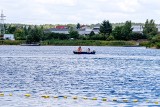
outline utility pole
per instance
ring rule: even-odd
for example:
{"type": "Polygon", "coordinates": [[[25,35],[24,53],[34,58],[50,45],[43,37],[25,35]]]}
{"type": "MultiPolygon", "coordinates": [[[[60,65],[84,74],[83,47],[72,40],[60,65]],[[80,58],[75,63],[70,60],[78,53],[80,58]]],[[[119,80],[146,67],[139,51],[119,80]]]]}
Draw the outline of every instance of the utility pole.
{"type": "Polygon", "coordinates": [[[5,33],[4,20],[6,19],[3,19],[7,16],[4,16],[3,11],[2,9],[0,17],[0,38],[4,38],[3,37],[5,33]]]}

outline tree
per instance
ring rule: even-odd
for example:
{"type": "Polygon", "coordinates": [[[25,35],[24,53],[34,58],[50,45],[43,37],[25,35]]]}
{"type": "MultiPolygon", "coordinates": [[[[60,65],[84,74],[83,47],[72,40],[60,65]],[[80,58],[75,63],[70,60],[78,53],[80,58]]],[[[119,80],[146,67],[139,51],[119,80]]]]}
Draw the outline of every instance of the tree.
{"type": "Polygon", "coordinates": [[[152,44],[153,43],[160,43],[160,34],[159,34],[155,36],[151,39],[152,44]]]}
{"type": "Polygon", "coordinates": [[[130,40],[131,38],[132,30],[133,30],[131,21],[126,21],[124,26],[122,28],[122,32],[121,30],[122,35],[124,38],[124,40],[130,40]]]}
{"type": "Polygon", "coordinates": [[[23,29],[26,36],[27,34],[28,36],[29,32],[26,26],[25,25],[23,29]]]}
{"type": "Polygon", "coordinates": [[[113,31],[112,33],[113,37],[117,40],[123,40],[122,36],[123,38],[122,33],[122,31],[121,33],[122,29],[123,26],[116,26],[113,31]]]}
{"type": "Polygon", "coordinates": [[[16,30],[16,26],[14,26],[10,25],[8,29],[8,33],[13,34],[14,34],[14,33],[16,30]]]}
{"type": "Polygon", "coordinates": [[[111,34],[107,39],[107,41],[111,41],[115,39],[114,38],[111,34]]]}
{"type": "Polygon", "coordinates": [[[35,43],[40,42],[43,35],[43,30],[42,29],[37,27],[36,25],[34,28],[30,30],[29,35],[27,37],[27,43],[35,43]]]}
{"type": "Polygon", "coordinates": [[[142,39],[146,39],[146,37],[143,33],[133,32],[131,36],[131,40],[137,40],[142,39]]]}
{"type": "Polygon", "coordinates": [[[76,27],[78,29],[80,29],[81,25],[80,27],[80,23],[78,23],[76,27]]]}
{"type": "Polygon", "coordinates": [[[94,31],[91,31],[89,35],[89,37],[91,37],[95,35],[94,31]]]}
{"type": "Polygon", "coordinates": [[[8,31],[7,26],[8,25],[4,24],[5,33],[9,32],[8,31]]]}
{"type": "Polygon", "coordinates": [[[16,41],[17,40],[25,40],[26,38],[26,37],[25,33],[23,29],[18,28],[19,29],[16,29],[15,33],[14,33],[16,41]]]}
{"type": "Polygon", "coordinates": [[[143,33],[146,35],[148,39],[150,39],[157,34],[158,34],[158,28],[157,30],[156,25],[153,19],[150,20],[150,21],[147,19],[143,28],[143,33]]]}
{"type": "Polygon", "coordinates": [[[32,30],[32,26],[30,25],[27,30],[28,30],[28,33],[32,30]]]}
{"type": "Polygon", "coordinates": [[[116,26],[112,33],[112,34],[116,40],[130,40],[132,35],[132,30],[133,30],[132,26],[131,21],[126,21],[124,25],[122,26],[116,26]]]}
{"type": "Polygon", "coordinates": [[[151,47],[155,47],[159,49],[160,49],[160,34],[157,35],[153,37],[152,38],[150,42],[151,47]]]}
{"type": "Polygon", "coordinates": [[[112,24],[108,22],[110,21],[106,20],[108,21],[104,20],[100,26],[100,33],[104,34],[105,35],[110,35],[110,34],[112,31],[112,24]]]}
{"type": "Polygon", "coordinates": [[[71,27],[69,32],[70,38],[78,39],[79,38],[79,34],[78,31],[77,31],[72,28],[71,27]]]}

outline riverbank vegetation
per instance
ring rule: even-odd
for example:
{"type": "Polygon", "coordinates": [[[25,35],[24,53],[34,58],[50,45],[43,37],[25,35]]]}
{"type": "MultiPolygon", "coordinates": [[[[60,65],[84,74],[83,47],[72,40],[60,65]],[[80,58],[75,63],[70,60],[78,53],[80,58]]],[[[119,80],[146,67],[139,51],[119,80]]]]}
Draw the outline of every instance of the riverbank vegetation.
{"type": "Polygon", "coordinates": [[[6,33],[10,33],[15,35],[15,41],[3,40],[0,41],[0,45],[17,45],[23,43],[31,44],[32,43],[41,43],[41,45],[85,45],[104,46],[108,45],[111,46],[133,46],[138,45],[142,46],[160,48],[160,34],[158,34],[158,30],[154,21],[155,20],[146,20],[146,22],[142,25],[143,27],[143,31],[141,32],[133,32],[133,28],[132,27],[133,23],[130,21],[126,21],[126,22],[122,24],[117,24],[115,27],[115,24],[111,24],[108,20],[104,20],[100,25],[99,34],[95,34],[93,30],[89,35],[79,35],[77,31],[73,29],[74,27],[78,29],[80,28],[80,23],[78,23],[76,27],[73,25],[68,25],[68,28],[70,28],[69,34],[55,33],[47,31],[48,28],[53,28],[53,26],[39,25],[40,26],[28,25],[16,25],[8,24],[10,25],[5,25],[6,33]]]}
{"type": "Polygon", "coordinates": [[[63,46],[61,45],[70,46],[133,46],[137,43],[134,41],[111,41],[97,40],[47,40],[49,41],[44,41],[40,44],[45,45],[52,45],[63,46]]]}
{"type": "Polygon", "coordinates": [[[155,36],[150,40],[150,41],[148,45],[148,47],[153,47],[159,49],[160,49],[160,34],[159,34],[155,36]]]}
{"type": "MultiPolygon", "coordinates": [[[[137,42],[135,41],[112,41],[96,40],[57,40],[53,39],[51,40],[41,41],[40,44],[44,46],[52,46],[50,45],[55,46],[135,46],[137,42]]],[[[0,40],[0,45],[15,45],[24,44],[27,42],[24,40],[17,40],[13,41],[9,40],[0,40]]]]}
{"type": "Polygon", "coordinates": [[[23,40],[13,40],[15,41],[11,40],[0,40],[0,45],[19,45],[25,43],[25,41],[23,40]]]}

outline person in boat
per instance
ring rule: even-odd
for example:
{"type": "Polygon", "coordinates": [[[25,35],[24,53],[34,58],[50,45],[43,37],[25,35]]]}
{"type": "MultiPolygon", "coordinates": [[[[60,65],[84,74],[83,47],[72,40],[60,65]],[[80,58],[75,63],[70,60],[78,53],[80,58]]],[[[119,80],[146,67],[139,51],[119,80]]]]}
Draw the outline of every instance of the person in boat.
{"type": "Polygon", "coordinates": [[[88,48],[87,52],[89,53],[90,52],[90,48],[88,48]]]}
{"type": "Polygon", "coordinates": [[[82,49],[80,45],[77,50],[78,52],[82,52],[82,49]]]}

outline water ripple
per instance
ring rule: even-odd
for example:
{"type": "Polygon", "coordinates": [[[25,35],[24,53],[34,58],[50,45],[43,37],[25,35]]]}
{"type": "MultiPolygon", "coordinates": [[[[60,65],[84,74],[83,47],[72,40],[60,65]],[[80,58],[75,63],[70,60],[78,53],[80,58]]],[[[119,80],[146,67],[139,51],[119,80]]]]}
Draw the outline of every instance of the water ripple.
{"type": "MultiPolygon", "coordinates": [[[[1,104],[3,104],[3,107],[21,107],[23,104],[23,107],[41,107],[45,106],[49,107],[58,106],[63,106],[65,105],[69,107],[77,105],[81,107],[87,106],[90,107],[96,106],[95,107],[106,106],[102,101],[85,101],[83,100],[79,101],[75,101],[71,99],[66,101],[62,99],[57,101],[50,100],[44,101],[38,96],[47,94],[52,96],[56,95],[61,96],[65,95],[70,96],[84,96],[90,98],[96,97],[99,98],[107,98],[111,99],[116,98],[122,101],[125,99],[134,100],[132,99],[137,99],[141,101],[135,105],[140,106],[150,106],[155,104],[147,103],[149,104],[143,103],[147,100],[157,100],[160,95],[160,89],[159,85],[160,81],[160,51],[158,50],[141,48],[137,47],[136,48],[120,47],[92,47],[90,48],[96,50],[96,55],[75,55],[71,52],[77,47],[62,47],[58,46],[50,47],[52,46],[40,47],[31,47],[9,46],[1,46],[0,51],[0,84],[1,92],[8,93],[12,93],[15,95],[11,98],[5,97],[0,98],[1,104]],[[30,99],[26,99],[23,95],[27,93],[31,94],[36,98],[30,99]],[[23,102],[19,102],[20,99],[23,102]]],[[[133,106],[133,102],[127,103],[114,103],[110,101],[106,104],[109,106],[133,106]]]]}

